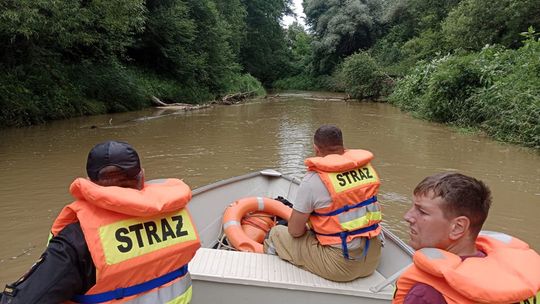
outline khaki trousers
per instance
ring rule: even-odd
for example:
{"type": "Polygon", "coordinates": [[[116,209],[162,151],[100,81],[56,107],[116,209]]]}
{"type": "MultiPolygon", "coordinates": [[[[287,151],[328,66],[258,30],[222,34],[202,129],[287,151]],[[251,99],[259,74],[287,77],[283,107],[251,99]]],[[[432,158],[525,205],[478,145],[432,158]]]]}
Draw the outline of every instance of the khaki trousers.
{"type": "Polygon", "coordinates": [[[320,276],[326,279],[339,282],[345,282],[370,275],[374,272],[379,263],[381,254],[381,242],[379,238],[371,238],[367,254],[363,255],[365,243],[364,241],[361,247],[353,250],[349,250],[349,255],[351,259],[344,259],[342,249],[320,244],[313,232],[309,231],[301,237],[295,238],[288,233],[288,227],[282,225],[278,225],[271,229],[268,236],[264,243],[264,252],[277,255],[282,259],[287,261],[297,266],[320,276]]]}

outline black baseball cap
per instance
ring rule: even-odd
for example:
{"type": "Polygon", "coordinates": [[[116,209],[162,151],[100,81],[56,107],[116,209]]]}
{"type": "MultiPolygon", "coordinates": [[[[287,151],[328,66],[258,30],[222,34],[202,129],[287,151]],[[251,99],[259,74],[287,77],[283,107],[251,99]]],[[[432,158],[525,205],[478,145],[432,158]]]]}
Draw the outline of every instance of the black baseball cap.
{"type": "Polygon", "coordinates": [[[132,146],[125,142],[113,141],[108,141],[95,145],[88,155],[87,164],[86,168],[88,177],[93,181],[97,181],[99,178],[99,174],[100,170],[108,166],[115,166],[121,169],[126,173],[128,177],[133,178],[139,174],[141,170],[140,160],[138,155],[132,146]]]}

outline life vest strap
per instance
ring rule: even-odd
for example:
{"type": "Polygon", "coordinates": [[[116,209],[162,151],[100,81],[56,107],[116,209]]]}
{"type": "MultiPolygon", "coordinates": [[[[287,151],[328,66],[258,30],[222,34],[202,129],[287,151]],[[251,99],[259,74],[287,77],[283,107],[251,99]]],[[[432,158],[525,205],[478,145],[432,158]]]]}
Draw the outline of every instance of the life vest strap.
{"type": "Polygon", "coordinates": [[[377,196],[373,196],[352,206],[346,205],[333,211],[326,213],[319,213],[314,211],[310,214],[312,215],[319,216],[334,216],[348,211],[352,209],[363,207],[371,204],[377,202],[377,196]]]}
{"type": "MultiPolygon", "coordinates": [[[[340,237],[343,254],[343,256],[347,259],[349,259],[349,256],[347,244],[347,237],[351,235],[356,235],[364,233],[375,230],[379,227],[379,223],[375,223],[375,224],[362,228],[352,231],[344,231],[336,233],[325,234],[323,233],[319,233],[313,230],[314,233],[320,235],[325,236],[329,236],[340,237]]],[[[366,238],[366,243],[364,247],[364,251],[362,257],[364,257],[366,253],[367,255],[367,251],[369,248],[369,238],[366,238]]]]}
{"type": "Polygon", "coordinates": [[[164,275],[137,285],[131,286],[132,287],[120,288],[114,290],[97,294],[87,295],[76,295],[70,300],[76,303],[83,303],[88,304],[101,303],[117,299],[116,300],[142,293],[161,286],[185,275],[188,271],[188,263],[178,269],[164,275]]]}

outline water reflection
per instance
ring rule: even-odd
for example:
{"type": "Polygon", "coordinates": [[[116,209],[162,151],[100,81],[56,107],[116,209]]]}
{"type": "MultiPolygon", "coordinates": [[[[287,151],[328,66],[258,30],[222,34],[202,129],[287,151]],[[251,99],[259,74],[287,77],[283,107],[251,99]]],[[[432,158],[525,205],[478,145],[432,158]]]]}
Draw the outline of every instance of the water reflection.
{"type": "Polygon", "coordinates": [[[283,119],[280,124],[278,136],[279,150],[279,166],[284,174],[300,177],[305,170],[303,162],[306,157],[311,154],[311,140],[313,131],[311,126],[307,122],[299,123],[295,123],[288,119],[283,119]]]}

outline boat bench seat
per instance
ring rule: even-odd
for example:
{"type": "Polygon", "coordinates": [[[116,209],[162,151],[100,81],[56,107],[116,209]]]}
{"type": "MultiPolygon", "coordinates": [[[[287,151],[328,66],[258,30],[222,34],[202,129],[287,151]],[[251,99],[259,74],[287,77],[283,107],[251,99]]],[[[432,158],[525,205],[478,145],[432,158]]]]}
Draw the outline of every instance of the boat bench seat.
{"type": "MultiPolygon", "coordinates": [[[[375,296],[369,289],[386,280],[378,271],[368,277],[345,283],[340,283],[327,280],[295,266],[273,255],[251,253],[204,248],[200,248],[188,266],[195,285],[197,280],[204,281],[211,281],[223,283],[238,284],[276,288],[290,289],[356,296],[368,295],[375,296]]],[[[393,286],[388,286],[377,293],[376,298],[385,299],[392,299],[393,286]]]]}

